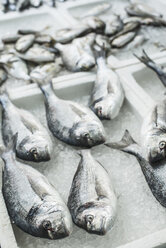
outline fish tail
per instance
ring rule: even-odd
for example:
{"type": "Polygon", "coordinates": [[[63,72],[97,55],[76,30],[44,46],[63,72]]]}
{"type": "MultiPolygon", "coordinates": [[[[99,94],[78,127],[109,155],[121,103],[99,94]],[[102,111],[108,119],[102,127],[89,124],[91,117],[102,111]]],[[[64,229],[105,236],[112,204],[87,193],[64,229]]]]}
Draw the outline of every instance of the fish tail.
{"type": "Polygon", "coordinates": [[[106,64],[106,50],[104,42],[102,48],[98,50],[94,49],[94,55],[96,60],[97,66],[101,66],[101,67],[106,64]]]}
{"type": "Polygon", "coordinates": [[[125,130],[125,132],[122,138],[119,142],[110,142],[103,144],[111,148],[120,150],[131,154],[135,155],[134,151],[132,149],[132,145],[136,145],[137,144],[135,140],[133,139],[128,130],[125,130]]]}
{"type": "Polygon", "coordinates": [[[15,155],[17,142],[18,137],[18,133],[16,133],[11,139],[8,143],[6,147],[7,148],[1,147],[0,148],[0,152],[2,155],[1,154],[2,159],[5,159],[9,153],[14,153],[15,155]]]}
{"type": "Polygon", "coordinates": [[[43,94],[46,98],[53,94],[55,95],[54,92],[53,84],[52,83],[52,79],[50,82],[46,84],[42,84],[38,83],[39,88],[40,88],[43,94]]]}
{"type": "Polygon", "coordinates": [[[143,48],[142,52],[143,50],[143,55],[139,57],[138,55],[134,54],[134,56],[148,67],[155,71],[159,76],[161,72],[160,73],[160,68],[147,54],[143,48]]]}

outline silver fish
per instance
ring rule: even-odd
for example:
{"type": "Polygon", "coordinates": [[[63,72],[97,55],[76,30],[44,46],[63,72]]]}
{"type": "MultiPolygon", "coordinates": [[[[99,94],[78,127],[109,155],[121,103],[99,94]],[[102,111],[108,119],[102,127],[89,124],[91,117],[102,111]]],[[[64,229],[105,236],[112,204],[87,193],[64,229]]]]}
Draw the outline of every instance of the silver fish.
{"type": "Polygon", "coordinates": [[[46,34],[38,34],[37,36],[36,34],[35,42],[41,44],[46,43],[50,43],[54,40],[53,39],[50,35],[46,34]]]}
{"type": "Polygon", "coordinates": [[[135,156],[137,159],[144,175],[149,187],[157,201],[164,207],[166,208],[166,179],[165,181],[166,175],[166,163],[165,161],[161,161],[156,164],[156,166],[152,166],[146,159],[143,154],[143,152],[141,148],[133,139],[128,131],[126,130],[125,134],[120,142],[112,142],[114,143],[109,142],[105,144],[105,145],[114,149],[117,149],[135,156]]]}
{"type": "Polygon", "coordinates": [[[42,4],[42,0],[30,0],[30,5],[33,7],[37,8],[41,6],[42,4]]]}
{"type": "Polygon", "coordinates": [[[110,3],[103,3],[101,4],[100,4],[94,7],[88,11],[87,11],[80,16],[79,18],[82,19],[86,17],[92,16],[96,16],[100,15],[109,10],[112,6],[110,3]]]}
{"type": "Polygon", "coordinates": [[[124,100],[124,92],[120,81],[116,73],[107,66],[103,52],[99,52],[98,54],[97,63],[97,74],[94,86],[91,97],[91,108],[97,116],[101,119],[114,119],[118,115],[124,100]]]}
{"type": "Polygon", "coordinates": [[[35,39],[35,35],[31,34],[27,35],[25,35],[18,39],[15,45],[15,49],[19,52],[23,53],[27,51],[33,44],[35,39]]]}
{"type": "Polygon", "coordinates": [[[113,15],[111,19],[110,17],[106,22],[106,25],[104,33],[106,34],[104,35],[110,36],[114,35],[119,32],[123,29],[123,23],[120,17],[121,16],[115,15],[113,15]]]}
{"type": "Polygon", "coordinates": [[[30,75],[31,79],[35,82],[37,79],[37,81],[41,81],[44,80],[48,82],[49,81],[56,76],[61,69],[62,68],[60,64],[60,60],[58,64],[57,62],[55,63],[48,63],[44,65],[40,65],[36,67],[31,71],[30,75]]]}
{"type": "Polygon", "coordinates": [[[162,160],[166,158],[166,122],[165,118],[166,114],[166,100],[163,100],[150,110],[149,113],[144,120],[143,123],[141,131],[141,143],[142,147],[145,152],[146,159],[151,163],[153,163],[157,161],[162,160]]]}
{"type": "Polygon", "coordinates": [[[104,33],[105,26],[105,22],[100,19],[99,17],[92,16],[84,18],[81,22],[86,25],[90,27],[92,30],[93,31],[95,31],[95,33],[104,33]]]}
{"type": "Polygon", "coordinates": [[[12,103],[7,95],[4,94],[0,96],[0,102],[2,106],[2,134],[5,145],[9,145],[8,144],[11,138],[18,131],[18,139],[16,149],[16,154],[19,158],[24,160],[38,162],[45,161],[49,161],[52,148],[52,143],[48,132],[32,114],[25,110],[18,108],[12,103]]]}
{"type": "Polygon", "coordinates": [[[20,79],[27,81],[31,79],[30,78],[28,74],[28,69],[26,63],[21,59],[14,54],[12,53],[8,53],[6,54],[2,54],[0,57],[0,62],[10,76],[15,78],[20,79]]]}
{"type": "Polygon", "coordinates": [[[2,158],[4,162],[3,179],[3,185],[2,189],[8,212],[11,218],[17,226],[27,233],[37,237],[45,238],[50,239],[57,239],[67,237],[71,233],[72,229],[72,223],[69,211],[68,211],[67,207],[54,187],[48,182],[47,178],[36,170],[29,166],[21,163],[16,160],[15,153],[12,149],[14,149],[13,146],[15,147],[15,135],[14,140],[8,145],[10,145],[2,155],[2,158]]]}
{"type": "Polygon", "coordinates": [[[78,38],[76,39],[70,44],[63,45],[59,43],[55,45],[55,49],[56,47],[60,52],[62,59],[63,62],[67,69],[70,71],[76,72],[77,71],[87,71],[94,67],[95,65],[95,61],[92,50],[91,48],[95,40],[95,36],[94,34],[90,34],[82,38],[78,38]]]}
{"type": "Polygon", "coordinates": [[[109,176],[107,172],[101,164],[94,159],[90,153],[90,150],[82,150],[81,153],[81,160],[79,164],[76,172],[74,176],[68,200],[68,207],[72,216],[74,223],[80,227],[91,233],[100,235],[104,235],[111,229],[114,224],[116,215],[116,208],[117,202],[115,194],[111,184],[109,176]]]}
{"type": "Polygon", "coordinates": [[[7,78],[7,74],[5,70],[2,68],[0,68],[0,87],[3,83],[4,82],[5,82],[7,78]]]}
{"type": "Polygon", "coordinates": [[[166,67],[156,64],[147,54],[145,51],[146,50],[143,50],[143,54],[140,58],[138,55],[134,54],[137,58],[149,68],[153,70],[157,75],[165,87],[166,85],[166,67]]]}
{"type": "Polygon", "coordinates": [[[68,144],[76,146],[85,147],[91,147],[103,143],[105,140],[105,132],[102,124],[96,116],[90,109],[72,101],[68,101],[60,99],[54,94],[53,87],[52,85],[47,85],[43,86],[39,85],[45,97],[46,115],[49,128],[55,137],[68,144]]]}
{"type": "Polygon", "coordinates": [[[128,14],[132,16],[149,17],[162,17],[162,15],[155,10],[155,9],[148,5],[144,3],[142,3],[138,2],[140,3],[135,3],[131,4],[127,7],[125,9],[128,14]]]}
{"type": "Polygon", "coordinates": [[[28,49],[28,51],[23,54],[19,53],[17,53],[18,56],[23,59],[27,61],[33,62],[39,64],[41,63],[52,62],[55,60],[55,54],[54,54],[47,50],[42,47],[38,46],[32,46],[32,47],[28,49]]]}
{"type": "Polygon", "coordinates": [[[55,35],[54,37],[55,41],[63,44],[71,42],[72,40],[76,38],[84,35],[90,32],[91,30],[91,28],[86,25],[78,25],[80,26],[75,26],[71,28],[67,28],[58,30],[55,35]]]}
{"type": "Polygon", "coordinates": [[[116,48],[120,48],[124,46],[134,39],[135,35],[136,37],[136,32],[129,32],[127,33],[126,33],[112,40],[114,41],[111,42],[111,46],[116,48]]]}
{"type": "Polygon", "coordinates": [[[14,43],[22,36],[19,34],[7,34],[2,37],[2,41],[6,44],[7,43],[14,43]]]}
{"type": "Polygon", "coordinates": [[[129,32],[133,31],[137,31],[140,26],[140,23],[138,22],[132,22],[125,24],[123,27],[122,31],[119,32],[109,39],[111,40],[111,41],[129,32]]]}

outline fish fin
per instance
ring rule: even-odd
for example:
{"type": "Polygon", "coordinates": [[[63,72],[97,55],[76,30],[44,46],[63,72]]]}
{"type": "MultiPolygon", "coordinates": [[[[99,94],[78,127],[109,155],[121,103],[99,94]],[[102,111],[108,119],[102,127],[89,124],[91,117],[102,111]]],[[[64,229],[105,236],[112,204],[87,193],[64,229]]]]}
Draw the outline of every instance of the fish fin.
{"type": "Polygon", "coordinates": [[[7,103],[11,100],[10,99],[7,92],[5,88],[1,88],[0,91],[0,103],[4,108],[6,104],[7,103]]]}
{"type": "Polygon", "coordinates": [[[125,132],[122,138],[119,142],[110,142],[103,144],[111,148],[120,150],[133,155],[137,156],[137,153],[141,152],[140,151],[140,147],[132,137],[127,129],[126,131],[125,129],[125,132]]]}
{"type": "Polygon", "coordinates": [[[22,109],[18,109],[19,113],[20,113],[21,119],[26,128],[33,134],[33,133],[39,129],[37,121],[34,120],[34,118],[31,113],[29,113],[26,111],[22,109]]]}

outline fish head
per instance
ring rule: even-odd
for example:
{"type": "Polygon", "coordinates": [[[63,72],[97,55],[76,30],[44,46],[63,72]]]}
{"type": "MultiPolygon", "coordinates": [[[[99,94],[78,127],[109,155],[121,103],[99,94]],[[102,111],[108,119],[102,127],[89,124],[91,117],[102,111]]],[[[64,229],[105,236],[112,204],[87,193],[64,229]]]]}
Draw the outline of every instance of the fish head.
{"type": "Polygon", "coordinates": [[[98,203],[97,205],[93,204],[94,206],[89,208],[89,207],[83,211],[79,217],[82,221],[82,223],[84,227],[88,232],[100,235],[105,235],[110,228],[112,227],[114,222],[115,216],[113,211],[109,206],[98,203]]]}
{"type": "Polygon", "coordinates": [[[95,63],[95,61],[93,57],[87,53],[85,53],[84,56],[83,55],[79,61],[78,59],[78,62],[76,64],[77,70],[80,71],[87,71],[94,67],[95,63]]]}
{"type": "Polygon", "coordinates": [[[46,237],[53,240],[55,239],[59,239],[64,238],[70,235],[72,231],[72,223],[71,219],[70,214],[65,211],[55,209],[51,209],[50,213],[47,213],[47,215],[43,216],[37,220],[37,224],[39,225],[41,230],[45,237],[46,237]]]}
{"type": "Polygon", "coordinates": [[[156,135],[152,136],[148,145],[147,146],[147,156],[150,163],[154,163],[158,161],[162,160],[166,158],[166,135],[162,134],[164,135],[156,135]]]}
{"type": "Polygon", "coordinates": [[[22,159],[24,160],[37,162],[46,161],[50,160],[50,151],[48,143],[47,145],[44,139],[37,140],[37,138],[35,142],[29,137],[25,137],[18,145],[16,151],[17,156],[22,159]]]}
{"type": "Polygon", "coordinates": [[[111,119],[111,112],[110,105],[108,104],[104,101],[99,101],[99,102],[95,104],[95,112],[100,119],[111,119]]]}
{"type": "Polygon", "coordinates": [[[79,125],[75,131],[76,138],[79,143],[82,145],[80,146],[91,147],[100,144],[104,143],[105,141],[105,132],[103,126],[98,124],[98,123],[94,121],[95,122],[85,122],[79,123],[79,125]]]}

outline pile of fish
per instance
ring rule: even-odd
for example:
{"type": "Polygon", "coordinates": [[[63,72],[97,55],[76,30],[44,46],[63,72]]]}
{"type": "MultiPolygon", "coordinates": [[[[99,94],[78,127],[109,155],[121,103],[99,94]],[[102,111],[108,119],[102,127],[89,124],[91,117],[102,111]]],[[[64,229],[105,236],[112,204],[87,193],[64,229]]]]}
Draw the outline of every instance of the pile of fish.
{"type": "Polygon", "coordinates": [[[28,9],[32,7],[34,8],[38,8],[43,5],[47,5],[51,7],[55,7],[56,5],[56,0],[2,0],[1,5],[1,11],[6,12],[4,13],[11,11],[22,11],[28,9]]]}
{"type": "MultiPolygon", "coordinates": [[[[7,90],[1,90],[0,101],[2,108],[2,135],[5,147],[1,146],[0,153],[4,162],[3,175],[3,193],[9,214],[14,223],[24,231],[36,237],[55,239],[63,238],[69,236],[72,231],[72,221],[78,226],[93,234],[104,235],[113,227],[117,214],[117,199],[109,176],[103,165],[96,161],[91,154],[90,148],[104,143],[109,147],[118,149],[136,156],[151,190],[157,200],[166,208],[166,182],[163,176],[166,169],[165,163],[166,153],[166,138],[165,134],[166,126],[165,117],[166,101],[162,102],[153,108],[150,115],[146,117],[142,129],[142,144],[138,145],[127,131],[120,142],[106,142],[106,134],[102,123],[102,119],[111,120],[117,117],[124,102],[124,91],[118,75],[112,69],[108,67],[106,57],[113,47],[121,48],[133,40],[137,44],[143,41],[138,32],[142,25],[165,25],[164,18],[146,5],[136,3],[126,8],[128,15],[133,16],[122,20],[120,16],[113,14],[108,21],[96,17],[112,6],[103,4],[94,8],[81,17],[77,26],[60,30],[54,35],[47,35],[44,31],[26,30],[19,30],[17,34],[4,37],[1,44],[0,63],[0,80],[1,84],[9,77],[36,82],[44,96],[47,122],[51,134],[59,140],[73,147],[81,158],[74,176],[67,203],[66,205],[55,188],[50,184],[45,176],[26,164],[26,161],[36,162],[49,161],[53,150],[53,144],[48,131],[33,114],[14,105],[8,95],[7,90]],[[68,70],[73,72],[90,70],[96,65],[96,78],[90,97],[89,108],[73,101],[64,100],[59,98],[54,90],[52,80],[56,76],[63,66],[68,70]],[[61,64],[57,61],[61,56],[61,64]]],[[[140,59],[145,64],[157,72],[163,83],[166,84],[164,69],[156,65],[145,53],[140,59]]]]}

